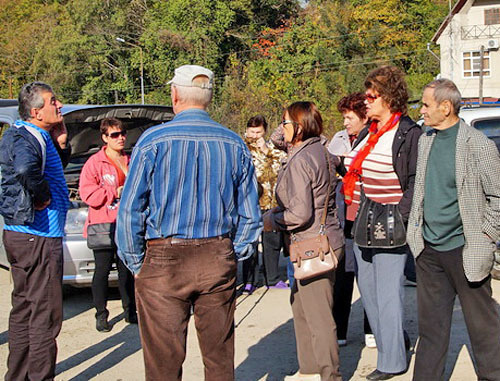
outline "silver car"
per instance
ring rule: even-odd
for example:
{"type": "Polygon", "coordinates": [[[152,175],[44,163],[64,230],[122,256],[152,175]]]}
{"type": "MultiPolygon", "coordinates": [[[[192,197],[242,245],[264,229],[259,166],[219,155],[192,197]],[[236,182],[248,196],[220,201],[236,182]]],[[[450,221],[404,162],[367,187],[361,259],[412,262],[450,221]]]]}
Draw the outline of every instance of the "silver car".
{"type": "MultiPolygon", "coordinates": [[[[84,223],[86,219],[88,208],[80,199],[78,191],[78,186],[81,169],[88,157],[97,152],[103,144],[99,128],[101,119],[112,117],[120,119],[128,131],[125,150],[130,153],[141,134],[148,128],[171,120],[174,116],[172,107],[152,105],[109,105],[103,106],[81,105],[63,105],[62,111],[72,149],[70,161],[64,171],[70,194],[71,207],[68,212],[65,228],[66,236],[63,241],[64,259],[63,284],[75,286],[90,286],[95,266],[93,252],[87,247],[86,240],[82,235],[84,223]]],[[[3,107],[0,103],[0,133],[11,125],[18,117],[17,106],[9,106],[3,107]]],[[[0,266],[9,267],[2,241],[0,239],[0,266]]],[[[114,269],[110,275],[110,282],[116,281],[117,274],[114,269]]],[[[0,234],[3,230],[3,220],[0,215],[0,234]]]]}

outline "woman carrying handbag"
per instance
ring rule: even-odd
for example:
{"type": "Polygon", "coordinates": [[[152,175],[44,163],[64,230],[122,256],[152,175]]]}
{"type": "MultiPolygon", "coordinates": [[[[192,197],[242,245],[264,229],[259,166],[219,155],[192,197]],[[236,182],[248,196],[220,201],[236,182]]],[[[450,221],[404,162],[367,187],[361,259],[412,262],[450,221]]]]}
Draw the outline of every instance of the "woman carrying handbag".
{"type": "Polygon", "coordinates": [[[87,239],[89,248],[93,249],[95,261],[95,268],[92,283],[93,302],[96,309],[96,329],[101,332],[107,332],[111,330],[108,320],[109,312],[106,307],[108,296],[108,279],[113,261],[116,261],[119,279],[119,288],[126,322],[137,325],[137,318],[134,293],[134,280],[133,276],[116,254],[116,247],[114,243],[114,226],[116,219],[122,190],[128,170],[129,156],[124,152],[126,137],[126,132],[121,121],[114,118],[107,118],[102,120],[100,128],[101,137],[106,145],[98,152],[90,157],[86,162],[81,173],[79,188],[80,197],[90,207],[84,229],[84,235],[87,239]]]}
{"type": "Polygon", "coordinates": [[[407,368],[407,359],[406,352],[410,346],[409,338],[403,328],[404,316],[403,306],[404,296],[403,284],[406,259],[409,249],[406,243],[406,228],[412,200],[417,158],[418,141],[422,132],[419,126],[406,115],[408,96],[407,87],[402,70],[392,66],[385,66],[374,70],[365,78],[367,115],[371,122],[368,134],[345,158],[345,165],[349,172],[343,178],[345,200],[346,204],[356,206],[357,211],[353,227],[354,243],[354,251],[358,267],[358,284],[363,304],[376,340],[378,356],[376,369],[365,378],[369,380],[386,380],[405,372],[407,368]]]}
{"type": "Polygon", "coordinates": [[[293,145],[293,151],[286,160],[278,176],[276,191],[278,206],[264,214],[264,231],[284,231],[288,237],[292,236],[293,241],[290,247],[290,253],[296,272],[296,280],[293,285],[291,299],[299,366],[299,371],[294,375],[285,377],[286,381],[312,380],[331,381],[341,380],[336,327],[332,312],[333,296],[334,270],[343,252],[344,238],[337,215],[335,203],[336,167],[341,163],[338,158],[329,154],[325,147],[321,144],[322,118],[316,106],[310,102],[295,102],[286,109],[282,123],[286,142],[293,145]]]}

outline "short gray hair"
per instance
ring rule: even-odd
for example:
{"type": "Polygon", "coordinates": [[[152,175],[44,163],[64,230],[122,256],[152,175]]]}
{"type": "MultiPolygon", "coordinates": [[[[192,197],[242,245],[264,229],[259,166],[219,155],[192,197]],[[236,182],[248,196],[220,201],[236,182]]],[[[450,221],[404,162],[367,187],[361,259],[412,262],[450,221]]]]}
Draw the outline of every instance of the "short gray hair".
{"type": "Polygon", "coordinates": [[[18,101],[19,102],[18,109],[19,114],[22,120],[28,121],[32,118],[31,113],[31,109],[36,108],[42,108],[44,104],[42,93],[47,92],[53,93],[51,86],[45,83],[41,82],[33,82],[23,86],[19,94],[18,101]]]}
{"type": "Polygon", "coordinates": [[[426,85],[424,89],[430,88],[434,89],[434,94],[433,94],[435,101],[439,104],[447,100],[451,102],[455,115],[458,115],[461,105],[461,94],[454,82],[448,79],[442,78],[433,81],[426,85]]]}
{"type": "Polygon", "coordinates": [[[185,103],[194,104],[206,108],[210,103],[212,99],[213,92],[211,88],[201,87],[209,84],[209,78],[203,75],[193,78],[193,86],[185,86],[173,84],[171,86],[176,88],[178,96],[181,102],[185,103]]]}

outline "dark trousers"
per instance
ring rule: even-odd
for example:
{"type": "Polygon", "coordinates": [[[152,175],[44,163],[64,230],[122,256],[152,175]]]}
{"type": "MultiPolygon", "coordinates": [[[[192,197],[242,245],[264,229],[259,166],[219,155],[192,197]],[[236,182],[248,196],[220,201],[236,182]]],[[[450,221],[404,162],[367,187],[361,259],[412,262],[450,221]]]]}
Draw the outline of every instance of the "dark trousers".
{"type": "Polygon", "coordinates": [[[269,286],[273,286],[277,284],[280,280],[279,265],[279,261],[281,249],[283,245],[283,232],[262,232],[263,252],[263,260],[265,273],[266,285],[269,286]]]}
{"type": "Polygon", "coordinates": [[[490,276],[481,282],[473,283],[468,282],[464,274],[462,256],[462,247],[446,252],[438,252],[427,246],[416,260],[417,276],[417,292],[419,333],[420,337],[416,351],[416,356],[414,374],[414,380],[419,381],[441,380],[444,373],[455,299],[458,294],[468,331],[477,368],[476,372],[479,380],[500,380],[500,318],[492,294],[490,276]]]}
{"type": "MultiPolygon", "coordinates": [[[[350,316],[355,274],[354,272],[345,272],[345,256],[343,256],[336,270],[334,293],[333,313],[337,328],[337,336],[339,340],[345,340],[347,336],[349,317],[350,316]]],[[[366,313],[363,308],[364,318],[364,334],[371,334],[372,332],[366,313]]]]}
{"type": "Polygon", "coordinates": [[[134,278],[133,275],[123,263],[115,254],[115,250],[94,250],[95,266],[92,282],[92,292],[94,305],[96,309],[96,318],[103,315],[108,316],[107,304],[108,296],[108,280],[114,259],[117,265],[119,285],[119,289],[123,307],[126,313],[135,314],[134,278]]]}
{"type": "Polygon", "coordinates": [[[242,262],[242,278],[243,284],[251,284],[257,286],[259,279],[259,258],[258,246],[257,242],[254,246],[254,250],[253,254],[242,262]]]}
{"type": "Polygon", "coordinates": [[[321,381],[333,381],[342,380],[339,368],[339,359],[336,326],[332,313],[333,303],[333,287],[335,272],[333,271],[318,277],[306,280],[296,280],[292,288],[291,301],[297,349],[297,354],[300,372],[304,374],[321,374],[321,381]]]}
{"type": "Polygon", "coordinates": [[[191,306],[193,306],[195,324],[204,365],[206,381],[234,381],[234,316],[236,296],[236,261],[232,243],[229,238],[215,238],[208,240],[186,240],[184,244],[171,244],[168,239],[148,241],[144,263],[136,279],[136,297],[139,316],[139,323],[147,380],[176,381],[182,379],[182,366],[186,353],[186,338],[191,306]]]}
{"type": "Polygon", "coordinates": [[[10,314],[8,335],[9,341],[9,354],[7,362],[8,370],[4,380],[54,380],[57,349],[56,340],[61,328],[63,315],[62,300],[62,285],[63,263],[62,238],[47,238],[29,234],[7,231],[3,231],[3,240],[9,262],[14,286],[12,294],[12,309],[10,314]]]}

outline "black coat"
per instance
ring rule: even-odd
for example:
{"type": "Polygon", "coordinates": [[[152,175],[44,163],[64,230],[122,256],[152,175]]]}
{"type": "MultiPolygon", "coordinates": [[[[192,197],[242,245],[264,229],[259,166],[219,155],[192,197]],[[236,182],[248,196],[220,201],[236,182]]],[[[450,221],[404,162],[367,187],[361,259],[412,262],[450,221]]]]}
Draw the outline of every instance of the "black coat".
{"type": "Polygon", "coordinates": [[[403,192],[403,196],[399,203],[399,209],[406,224],[408,221],[412,203],[415,179],[418,151],[418,141],[423,132],[420,126],[407,116],[401,118],[392,146],[393,165],[397,175],[403,192]]]}

